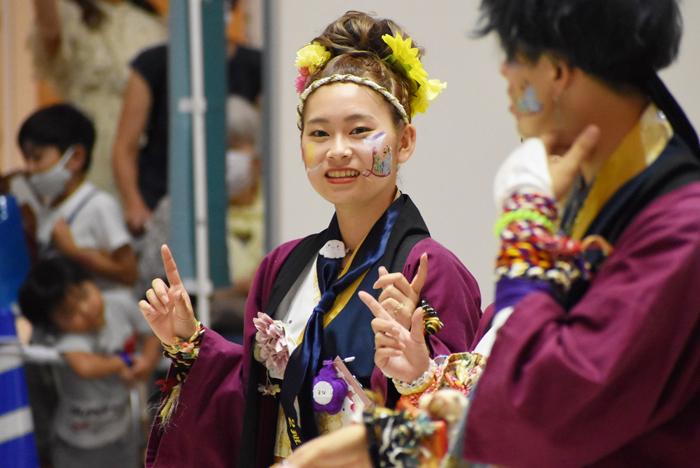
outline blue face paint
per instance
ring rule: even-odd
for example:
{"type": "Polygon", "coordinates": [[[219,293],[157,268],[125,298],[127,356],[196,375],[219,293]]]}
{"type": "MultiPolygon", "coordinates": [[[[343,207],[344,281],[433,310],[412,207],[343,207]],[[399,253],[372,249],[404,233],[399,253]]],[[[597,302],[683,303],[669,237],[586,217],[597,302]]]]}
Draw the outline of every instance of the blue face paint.
{"type": "Polygon", "coordinates": [[[372,167],[363,172],[364,177],[368,177],[372,174],[378,177],[386,177],[391,174],[392,152],[391,147],[387,145],[383,146],[384,141],[386,136],[386,132],[381,132],[376,135],[371,136],[364,139],[364,144],[372,148],[372,167]]]}
{"type": "Polygon", "coordinates": [[[528,84],[524,97],[521,98],[516,96],[516,102],[519,113],[524,115],[529,114],[534,114],[538,113],[542,111],[542,104],[538,101],[534,87],[528,84]]]}

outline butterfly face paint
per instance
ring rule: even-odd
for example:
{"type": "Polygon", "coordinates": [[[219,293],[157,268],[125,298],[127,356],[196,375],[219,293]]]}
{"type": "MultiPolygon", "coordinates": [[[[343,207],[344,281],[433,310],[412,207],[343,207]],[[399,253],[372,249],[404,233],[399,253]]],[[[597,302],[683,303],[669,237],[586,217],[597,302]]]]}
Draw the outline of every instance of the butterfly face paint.
{"type": "Polygon", "coordinates": [[[540,113],[542,110],[542,105],[537,98],[535,89],[528,81],[525,84],[526,89],[523,97],[515,96],[515,102],[518,112],[522,115],[528,115],[540,113]]]}
{"type": "Polygon", "coordinates": [[[306,146],[302,147],[302,159],[304,163],[307,174],[312,171],[319,168],[323,158],[317,157],[316,146],[314,143],[308,143],[306,146]]]}
{"type": "Polygon", "coordinates": [[[372,174],[378,177],[386,177],[391,174],[392,150],[389,145],[384,145],[384,141],[386,137],[386,132],[381,132],[377,134],[367,137],[363,141],[366,147],[371,148],[372,160],[371,168],[364,171],[363,176],[368,177],[372,174]]]}

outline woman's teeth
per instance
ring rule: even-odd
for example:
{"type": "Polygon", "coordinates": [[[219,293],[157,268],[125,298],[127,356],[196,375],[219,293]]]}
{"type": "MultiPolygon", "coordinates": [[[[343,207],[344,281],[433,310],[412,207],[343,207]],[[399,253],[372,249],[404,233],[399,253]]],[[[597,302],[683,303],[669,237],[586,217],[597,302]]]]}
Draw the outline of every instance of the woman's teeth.
{"type": "Polygon", "coordinates": [[[331,171],[326,174],[326,177],[331,178],[337,178],[356,177],[360,175],[361,174],[357,171],[353,170],[344,170],[340,171],[331,171]]]}

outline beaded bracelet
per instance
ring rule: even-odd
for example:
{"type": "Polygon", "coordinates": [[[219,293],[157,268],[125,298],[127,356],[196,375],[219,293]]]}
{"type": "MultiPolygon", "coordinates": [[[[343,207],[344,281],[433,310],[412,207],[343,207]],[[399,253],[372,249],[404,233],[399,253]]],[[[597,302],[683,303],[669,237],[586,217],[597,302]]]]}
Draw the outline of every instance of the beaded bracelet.
{"type": "Polygon", "coordinates": [[[436,371],[438,371],[438,367],[434,360],[430,359],[429,367],[422,375],[412,382],[408,383],[392,378],[392,380],[398,392],[403,395],[406,395],[424,392],[431,384],[437,380],[436,371]]]}
{"type": "Polygon", "coordinates": [[[555,200],[545,196],[533,193],[516,193],[506,200],[504,201],[503,210],[505,212],[514,211],[520,209],[525,209],[543,214],[553,221],[558,219],[558,210],[555,200]]]}

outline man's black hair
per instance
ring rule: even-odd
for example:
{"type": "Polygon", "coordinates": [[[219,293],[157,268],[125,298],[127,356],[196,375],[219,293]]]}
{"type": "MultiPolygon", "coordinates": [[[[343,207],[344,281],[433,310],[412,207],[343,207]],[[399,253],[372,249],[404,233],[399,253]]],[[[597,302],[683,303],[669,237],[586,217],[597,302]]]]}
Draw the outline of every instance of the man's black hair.
{"type": "Polygon", "coordinates": [[[493,31],[497,33],[509,59],[519,52],[534,63],[545,52],[553,52],[568,60],[571,65],[600,78],[613,87],[632,84],[636,85],[641,76],[666,67],[677,57],[682,31],[682,21],[677,0],[482,0],[480,26],[476,34],[485,35],[493,31]]]}
{"type": "Polygon", "coordinates": [[[67,104],[57,104],[39,110],[30,116],[22,125],[18,134],[18,143],[21,148],[28,140],[37,145],[46,146],[56,146],[62,154],[72,145],[80,144],[85,148],[86,156],[85,164],[82,170],[85,174],[90,166],[95,138],[95,128],[91,120],[83,113],[71,105],[67,104]]]}
{"type": "Polygon", "coordinates": [[[92,278],[90,274],[80,265],[65,257],[56,257],[39,261],[31,268],[27,278],[19,291],[18,302],[22,313],[33,325],[48,331],[56,331],[51,316],[66,298],[67,293],[71,286],[78,285],[92,278]]]}

